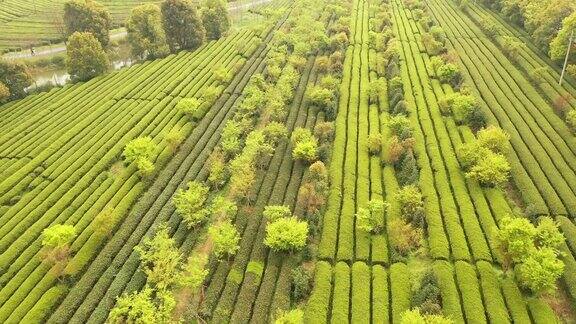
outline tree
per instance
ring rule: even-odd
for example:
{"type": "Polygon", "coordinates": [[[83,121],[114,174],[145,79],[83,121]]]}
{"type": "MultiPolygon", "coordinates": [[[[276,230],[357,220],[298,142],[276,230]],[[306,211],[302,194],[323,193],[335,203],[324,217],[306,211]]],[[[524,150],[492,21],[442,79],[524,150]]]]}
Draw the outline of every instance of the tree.
{"type": "Polygon", "coordinates": [[[295,217],[290,217],[288,218],[280,218],[266,226],[266,236],[264,242],[264,244],[273,250],[278,252],[287,251],[293,251],[302,249],[305,246],[308,234],[308,223],[304,221],[300,221],[295,217]]]}
{"type": "Polygon", "coordinates": [[[269,222],[273,222],[281,218],[291,217],[292,213],[289,207],[284,205],[268,205],[270,206],[265,206],[264,209],[263,214],[268,221],[269,222]]]}
{"type": "Polygon", "coordinates": [[[10,91],[6,85],[2,82],[0,80],[0,103],[5,103],[10,97],[10,91]]]}
{"type": "Polygon", "coordinates": [[[201,287],[205,279],[209,272],[206,268],[207,260],[206,255],[198,253],[193,253],[188,259],[187,263],[184,265],[183,270],[179,284],[184,287],[194,290],[196,290],[201,287]]]}
{"type": "Polygon", "coordinates": [[[497,235],[500,250],[505,258],[505,266],[510,264],[512,262],[521,262],[524,257],[534,248],[534,238],[537,232],[537,231],[527,218],[515,217],[515,218],[507,216],[500,221],[499,228],[497,235]]]}
{"type": "Polygon", "coordinates": [[[206,31],[206,37],[211,40],[215,40],[220,38],[230,29],[231,23],[227,7],[225,2],[221,0],[207,0],[203,8],[202,13],[202,19],[203,25],[206,31]]]}
{"type": "Polygon", "coordinates": [[[455,322],[449,318],[442,316],[444,315],[421,314],[419,308],[414,309],[405,311],[401,315],[400,324],[452,324],[455,322]]]}
{"type": "Polygon", "coordinates": [[[92,78],[103,74],[107,71],[109,64],[108,57],[97,39],[90,32],[76,32],[69,37],[67,45],[67,59],[66,61],[68,72],[73,80],[86,81],[92,78]]]}
{"type": "Polygon", "coordinates": [[[317,153],[318,147],[317,139],[313,136],[309,129],[300,128],[296,128],[292,133],[291,141],[293,146],[292,153],[293,158],[310,162],[314,161],[317,157],[317,153]]]}
{"type": "Polygon", "coordinates": [[[477,132],[477,140],[480,145],[490,150],[495,153],[506,153],[509,148],[509,141],[510,137],[505,131],[500,128],[491,125],[486,128],[481,130],[477,132]]]}
{"type": "Polygon", "coordinates": [[[509,178],[510,166],[507,160],[503,155],[494,153],[487,151],[491,153],[477,160],[476,164],[472,166],[468,172],[465,173],[466,177],[477,181],[482,185],[487,186],[498,186],[506,182],[509,178]]]}
{"type": "Polygon", "coordinates": [[[199,99],[195,97],[191,98],[184,98],[180,99],[176,105],[176,109],[184,114],[188,116],[193,120],[197,120],[201,118],[200,113],[201,109],[199,109],[202,103],[203,102],[199,99]]]}
{"type": "Polygon", "coordinates": [[[97,2],[92,0],[87,0],[83,2],[79,0],[72,0],[64,4],[64,21],[67,37],[77,32],[90,32],[98,41],[102,47],[107,47],[109,43],[109,31],[112,27],[111,20],[111,16],[104,6],[97,2]]]}
{"type": "Polygon", "coordinates": [[[400,206],[402,217],[409,222],[410,222],[417,226],[421,227],[424,223],[424,209],[423,198],[422,194],[417,186],[413,185],[409,185],[402,188],[396,194],[396,198],[400,206]]]}
{"type": "Polygon", "coordinates": [[[142,270],[146,275],[149,283],[159,290],[166,290],[175,286],[179,280],[181,266],[182,256],[177,247],[174,240],[169,235],[167,224],[161,224],[158,228],[154,236],[145,238],[142,243],[134,248],[139,255],[141,261],[140,266],[142,270]]]}
{"type": "Polygon", "coordinates": [[[169,50],[166,41],[166,36],[162,24],[162,15],[159,7],[154,4],[144,4],[133,8],[127,23],[128,40],[130,44],[133,55],[144,59],[149,58],[153,59],[162,57],[168,54],[169,50]]]}
{"type": "Polygon", "coordinates": [[[171,129],[168,133],[167,132],[164,138],[168,145],[169,149],[173,152],[177,149],[184,139],[184,134],[182,130],[175,129],[171,129]]]}
{"type": "Polygon", "coordinates": [[[56,264],[67,261],[70,251],[70,247],[69,245],[76,236],[76,229],[71,225],[57,224],[43,230],[42,235],[43,256],[49,263],[56,264]]]}
{"type": "Polygon", "coordinates": [[[531,251],[524,259],[518,267],[519,281],[525,287],[536,293],[543,293],[551,291],[555,289],[557,279],[561,276],[564,270],[564,263],[560,260],[552,249],[548,248],[542,248],[531,251]]]}
{"type": "Polygon", "coordinates": [[[232,218],[237,212],[238,208],[236,204],[232,201],[222,196],[216,196],[212,201],[210,210],[217,220],[228,220],[232,218]]]}
{"type": "Polygon", "coordinates": [[[124,158],[127,163],[134,163],[141,172],[145,175],[150,173],[154,170],[154,166],[151,160],[157,147],[151,138],[148,136],[134,139],[127,144],[124,149],[123,154],[124,158]]]}
{"type": "Polygon", "coordinates": [[[370,134],[368,137],[367,142],[368,150],[371,155],[375,155],[379,154],[381,149],[382,143],[382,138],[381,134],[377,133],[379,134],[370,134]]]}
{"type": "Polygon", "coordinates": [[[1,91],[0,100],[12,100],[21,98],[26,95],[25,89],[32,85],[33,80],[26,66],[21,63],[11,62],[4,60],[0,60],[0,83],[4,86],[1,91]]]}
{"type": "Polygon", "coordinates": [[[194,6],[189,0],[167,0],[162,3],[161,7],[163,26],[165,31],[168,44],[171,52],[175,52],[179,50],[194,50],[204,43],[206,36],[206,32],[194,6]]]}
{"type": "Polygon", "coordinates": [[[221,259],[225,256],[231,256],[235,254],[239,248],[238,244],[240,239],[237,229],[229,221],[218,224],[212,226],[208,230],[209,236],[213,243],[213,252],[217,259],[221,259]]]}
{"type": "Polygon", "coordinates": [[[304,322],[304,313],[302,310],[298,309],[294,309],[289,311],[281,312],[278,317],[274,322],[274,324],[303,324],[304,322]]]}
{"type": "MultiPolygon", "coordinates": [[[[573,31],[576,30],[576,10],[571,15],[565,18],[562,22],[562,27],[550,44],[550,57],[554,60],[563,60],[566,54],[570,36],[573,31]]],[[[576,54],[574,50],[571,53],[570,61],[574,62],[576,59],[576,54]]]]}
{"type": "Polygon", "coordinates": [[[146,287],[141,291],[123,295],[117,298],[115,307],[110,311],[107,322],[112,324],[135,323],[155,323],[157,319],[156,316],[157,308],[152,299],[152,288],[146,287]]]}
{"type": "Polygon", "coordinates": [[[176,210],[181,217],[190,229],[203,221],[209,216],[210,212],[204,205],[206,201],[209,188],[203,184],[197,181],[192,181],[188,183],[188,189],[186,190],[179,189],[174,196],[172,200],[176,210]]]}
{"type": "Polygon", "coordinates": [[[368,202],[367,207],[360,207],[356,215],[357,219],[357,227],[364,231],[369,232],[380,233],[384,228],[384,223],[385,213],[388,206],[382,199],[373,199],[368,202]]]}

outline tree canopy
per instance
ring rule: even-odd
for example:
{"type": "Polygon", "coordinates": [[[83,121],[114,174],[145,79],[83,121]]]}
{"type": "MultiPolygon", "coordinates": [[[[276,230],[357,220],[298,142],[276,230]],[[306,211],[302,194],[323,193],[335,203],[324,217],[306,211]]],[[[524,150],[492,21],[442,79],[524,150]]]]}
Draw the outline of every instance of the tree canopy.
{"type": "Polygon", "coordinates": [[[90,32],[98,41],[102,47],[107,47],[110,39],[109,32],[112,26],[111,21],[111,17],[106,8],[96,1],[90,0],[83,1],[77,0],[72,0],[64,4],[64,15],[63,19],[65,25],[66,35],[70,36],[77,32],[90,32]]]}
{"type": "Polygon", "coordinates": [[[206,31],[206,37],[211,40],[219,39],[221,37],[230,29],[231,22],[229,16],[226,2],[222,0],[207,0],[204,5],[202,11],[202,19],[203,25],[206,31]]]}
{"type": "Polygon", "coordinates": [[[105,73],[108,69],[109,61],[107,56],[101,45],[91,32],[76,32],[69,37],[67,45],[67,60],[66,60],[68,71],[73,80],[86,81],[92,78],[105,73]]]}
{"type": "Polygon", "coordinates": [[[198,48],[206,40],[206,31],[194,5],[188,0],[166,0],[161,4],[162,19],[167,41],[172,53],[178,50],[192,50],[198,48]]]}
{"type": "Polygon", "coordinates": [[[133,55],[143,58],[149,58],[153,59],[165,56],[170,51],[166,42],[166,36],[162,24],[162,14],[159,6],[155,4],[143,4],[132,9],[130,16],[127,22],[128,41],[129,41],[133,55]]]}

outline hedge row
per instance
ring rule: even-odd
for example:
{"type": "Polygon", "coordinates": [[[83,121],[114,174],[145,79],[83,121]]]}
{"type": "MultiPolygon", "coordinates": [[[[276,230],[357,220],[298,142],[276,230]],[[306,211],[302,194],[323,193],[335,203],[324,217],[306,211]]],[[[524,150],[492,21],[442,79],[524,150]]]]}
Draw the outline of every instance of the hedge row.
{"type": "Polygon", "coordinates": [[[332,287],[332,268],[330,264],[324,261],[320,261],[316,263],[316,271],[314,279],[314,287],[305,309],[305,321],[308,323],[327,323],[328,313],[332,287]]]}
{"type": "Polygon", "coordinates": [[[510,318],[503,298],[501,293],[499,280],[491,264],[484,261],[480,261],[476,263],[479,274],[483,297],[486,304],[486,312],[491,323],[510,323],[510,318]]]}
{"type": "Polygon", "coordinates": [[[526,303],[523,298],[522,294],[516,283],[512,277],[502,279],[502,292],[511,317],[511,320],[515,323],[530,323],[531,321],[526,307],[526,303]]]}
{"type": "Polygon", "coordinates": [[[334,290],[332,296],[331,321],[333,323],[347,323],[349,318],[350,292],[350,268],[345,262],[338,262],[334,268],[334,290]]]}
{"type": "Polygon", "coordinates": [[[476,272],[473,266],[468,263],[461,261],[457,261],[455,264],[455,271],[459,289],[462,297],[462,305],[464,310],[466,321],[470,323],[484,323],[487,321],[481,295],[476,272]]]}
{"type": "Polygon", "coordinates": [[[402,313],[409,309],[411,305],[411,287],[410,272],[405,263],[393,263],[390,268],[390,278],[392,317],[392,323],[400,323],[402,313]]]}
{"type": "Polygon", "coordinates": [[[351,305],[351,323],[369,323],[371,319],[371,302],[370,281],[371,277],[370,268],[364,262],[356,261],[352,267],[352,287],[351,296],[352,300],[351,305]]]}
{"type": "Polygon", "coordinates": [[[442,299],[442,306],[444,315],[445,315],[453,320],[457,323],[462,323],[464,321],[458,288],[454,279],[453,268],[451,264],[446,261],[440,260],[434,262],[433,267],[434,274],[437,279],[442,299]]]}
{"type": "Polygon", "coordinates": [[[387,273],[385,268],[379,265],[373,265],[372,268],[372,323],[390,323],[389,312],[389,304],[388,277],[387,273]]]}

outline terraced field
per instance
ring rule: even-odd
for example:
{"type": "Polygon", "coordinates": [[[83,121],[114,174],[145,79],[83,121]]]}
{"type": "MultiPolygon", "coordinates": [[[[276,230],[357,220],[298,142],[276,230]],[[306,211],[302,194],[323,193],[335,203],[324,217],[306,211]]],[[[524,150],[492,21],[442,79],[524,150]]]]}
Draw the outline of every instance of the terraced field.
{"type": "Polygon", "coordinates": [[[211,256],[197,305],[179,295],[177,310],[187,323],[201,319],[215,323],[263,323],[276,321],[286,310],[302,309],[304,323],[408,323],[406,312],[415,309],[443,315],[455,323],[557,323],[573,321],[576,284],[576,137],[552,107],[559,96],[565,97],[570,110],[576,108],[576,90],[572,84],[557,85],[558,70],[526,37],[483,6],[471,5],[465,12],[449,0],[387,0],[295,0],[270,3],[275,12],[257,24],[244,23],[232,34],[198,49],[139,64],[92,80],[32,96],[0,107],[0,323],[104,323],[119,297],[151,285],[137,248],[167,223],[168,233],[184,258],[211,250],[210,221],[191,227],[172,199],[193,182],[210,185],[202,199],[211,202],[221,195],[238,205],[230,219],[240,237],[237,251],[221,261],[211,256]],[[565,267],[552,295],[529,292],[503,249],[499,229],[510,214],[537,224],[539,216],[553,216],[566,240],[558,246],[565,267]],[[510,163],[510,178],[501,185],[488,185],[468,175],[462,148],[480,140],[483,126],[500,126],[510,137],[505,159],[510,163]],[[268,206],[285,205],[295,219],[308,221],[307,247],[283,252],[268,248],[266,241],[271,220],[265,214],[268,206]],[[63,268],[43,261],[43,230],[57,224],[71,224],[78,234],[70,244],[70,258],[63,268]],[[134,164],[123,163],[122,152],[131,139],[147,136],[156,144],[153,173],[144,176],[134,164]],[[488,124],[475,127],[444,107],[453,97],[464,94],[474,97],[488,124]],[[311,157],[299,158],[297,149],[301,135],[308,133],[317,149],[311,157]],[[203,102],[192,118],[176,108],[183,98],[198,98],[203,102]],[[313,178],[325,163],[329,185],[323,194],[312,196],[309,189],[323,181],[313,178]],[[438,65],[459,68],[463,83],[447,81],[438,65]],[[417,302],[430,282],[437,288],[432,306],[417,302]],[[214,166],[224,165],[230,176],[214,187],[214,166]],[[523,43],[512,56],[505,46],[509,36],[523,43]],[[431,35],[442,40],[447,52],[433,53],[431,35]],[[415,209],[407,211],[406,192],[419,196],[415,209]],[[362,213],[374,213],[375,229],[367,230],[362,213]],[[285,134],[271,144],[263,140],[273,129],[285,134]],[[484,27],[488,20],[499,32],[488,36],[484,27]],[[168,134],[181,133],[183,141],[175,145],[168,134]],[[532,70],[545,67],[539,78],[533,78],[532,70]],[[229,71],[230,78],[222,77],[220,70],[229,71]],[[310,282],[298,275],[310,274],[310,282]],[[182,309],[194,309],[193,316],[182,309]]]}

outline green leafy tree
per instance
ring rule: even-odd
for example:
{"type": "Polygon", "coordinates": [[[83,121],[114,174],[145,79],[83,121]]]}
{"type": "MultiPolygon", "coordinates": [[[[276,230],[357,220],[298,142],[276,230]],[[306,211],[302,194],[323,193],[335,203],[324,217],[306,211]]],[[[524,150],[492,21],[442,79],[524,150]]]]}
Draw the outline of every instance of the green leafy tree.
{"type": "Polygon", "coordinates": [[[10,91],[8,87],[2,82],[0,80],[0,103],[5,103],[10,97],[10,91]]]}
{"type": "Polygon", "coordinates": [[[536,293],[544,293],[552,291],[556,288],[556,282],[562,274],[564,270],[564,263],[560,260],[558,258],[555,252],[549,248],[542,248],[531,251],[524,259],[518,267],[519,281],[525,287],[536,293]]]}
{"type": "Polygon", "coordinates": [[[171,129],[168,133],[167,132],[164,138],[169,147],[172,152],[174,152],[182,142],[183,141],[185,136],[182,130],[175,129],[171,129]]]}
{"type": "Polygon", "coordinates": [[[92,78],[103,74],[108,70],[109,62],[108,58],[100,43],[98,41],[90,32],[76,32],[69,37],[67,45],[67,60],[66,58],[67,69],[73,80],[86,81],[92,78]]]}
{"type": "Polygon", "coordinates": [[[499,248],[503,254],[506,260],[506,265],[510,265],[511,262],[521,262],[524,257],[534,248],[534,238],[537,232],[536,228],[532,225],[528,219],[519,217],[508,217],[503,218],[500,222],[497,236],[499,244],[499,248]]]}
{"type": "Polygon", "coordinates": [[[155,236],[145,238],[142,243],[134,248],[139,255],[141,261],[140,266],[142,270],[146,275],[149,283],[159,290],[166,290],[172,288],[178,284],[181,267],[182,255],[176,246],[175,242],[169,235],[167,224],[162,224],[157,230],[155,236]]]}
{"type": "Polygon", "coordinates": [[[150,173],[154,170],[154,166],[151,160],[157,147],[151,138],[147,136],[148,137],[143,137],[137,138],[129,142],[125,147],[123,154],[124,158],[127,163],[135,163],[136,167],[145,175],[150,173]]]}
{"type": "Polygon", "coordinates": [[[504,153],[508,151],[509,147],[509,141],[510,137],[505,131],[500,128],[491,125],[486,128],[481,130],[477,132],[477,138],[478,144],[496,153],[504,153]]]}
{"type": "Polygon", "coordinates": [[[209,272],[206,268],[206,265],[208,261],[206,255],[198,253],[193,253],[188,259],[186,264],[184,265],[180,280],[179,281],[179,285],[193,290],[196,290],[202,287],[203,283],[209,272]]]}
{"type": "Polygon", "coordinates": [[[281,252],[284,251],[294,251],[302,249],[305,246],[308,234],[308,223],[304,221],[300,221],[295,217],[290,217],[288,218],[280,218],[266,226],[266,236],[264,242],[264,244],[273,250],[281,252]]]}
{"type": "Polygon", "coordinates": [[[128,40],[130,44],[133,55],[144,59],[149,58],[153,59],[162,57],[168,54],[169,51],[164,30],[162,26],[162,15],[159,7],[155,4],[144,4],[133,8],[127,23],[128,40]]]}
{"type": "Polygon", "coordinates": [[[158,310],[152,299],[153,289],[146,287],[141,291],[123,295],[117,298],[115,307],[110,311],[107,322],[111,324],[138,323],[156,323],[157,319],[156,315],[158,310]]]}
{"type": "Polygon", "coordinates": [[[191,97],[193,98],[184,98],[180,99],[176,105],[176,109],[190,117],[193,120],[197,120],[201,118],[200,113],[200,107],[202,103],[202,101],[195,97],[191,97]]]}
{"type": "Polygon", "coordinates": [[[191,228],[197,225],[209,217],[210,211],[204,206],[208,195],[209,188],[203,184],[197,181],[192,181],[188,183],[188,189],[186,190],[179,189],[174,196],[172,200],[176,210],[182,217],[187,226],[191,228]]]}
{"type": "Polygon", "coordinates": [[[454,321],[442,315],[430,314],[422,314],[418,308],[413,309],[405,311],[401,316],[400,324],[453,324],[454,321]]]}
{"type": "Polygon", "coordinates": [[[284,205],[268,205],[270,206],[265,206],[264,209],[263,214],[268,221],[269,222],[273,222],[281,218],[291,217],[292,213],[289,207],[284,205]]]}
{"type": "MultiPolygon", "coordinates": [[[[553,60],[563,60],[566,54],[569,41],[568,41],[572,31],[576,30],[576,10],[571,15],[565,18],[562,22],[562,26],[560,30],[550,44],[550,48],[549,52],[550,56],[553,60]]],[[[571,63],[576,61],[576,54],[574,50],[572,50],[570,58],[571,63]]]]}
{"type": "Polygon", "coordinates": [[[385,213],[388,206],[383,200],[379,199],[373,199],[368,202],[367,207],[360,207],[357,212],[356,216],[357,220],[357,227],[364,231],[369,232],[380,233],[384,228],[384,223],[385,213]]]}
{"type": "Polygon", "coordinates": [[[221,259],[226,256],[232,256],[236,253],[239,248],[238,242],[239,244],[240,237],[237,230],[232,223],[228,221],[217,224],[211,226],[208,230],[209,236],[213,243],[213,252],[217,259],[221,259]]]}
{"type": "Polygon", "coordinates": [[[90,32],[98,41],[102,47],[107,47],[110,39],[109,32],[112,26],[111,21],[111,17],[106,8],[96,1],[90,0],[82,1],[78,0],[75,0],[64,3],[64,16],[63,18],[65,26],[66,35],[69,36],[77,32],[90,32]]]}
{"type": "Polygon", "coordinates": [[[6,89],[2,90],[4,100],[8,99],[11,100],[22,98],[26,95],[25,89],[32,85],[33,80],[25,64],[15,62],[11,62],[4,60],[0,60],[0,81],[8,90],[8,97],[6,97],[6,89]]]}
{"type": "Polygon", "coordinates": [[[412,223],[417,226],[423,225],[424,221],[424,207],[423,198],[422,194],[417,186],[413,185],[409,185],[404,187],[397,192],[395,196],[400,207],[402,216],[407,221],[412,223]]]}
{"type": "Polygon", "coordinates": [[[302,310],[298,309],[294,309],[289,311],[281,312],[277,318],[274,322],[274,324],[303,324],[304,322],[304,313],[302,310]]]}
{"type": "Polygon", "coordinates": [[[305,141],[299,142],[293,147],[292,154],[293,158],[299,160],[311,162],[317,159],[318,149],[317,142],[313,140],[307,140],[305,141]]]}
{"type": "Polygon", "coordinates": [[[481,185],[488,186],[498,186],[508,181],[510,170],[510,166],[507,160],[503,155],[494,153],[488,150],[489,154],[488,154],[477,160],[476,164],[474,164],[466,174],[466,177],[478,181],[481,185]]]}
{"type": "Polygon", "coordinates": [[[202,19],[203,25],[206,31],[206,37],[211,40],[215,40],[220,38],[227,33],[230,28],[231,24],[230,18],[228,12],[227,3],[221,0],[207,0],[202,10],[202,19]]]}
{"type": "Polygon", "coordinates": [[[237,204],[232,201],[222,196],[216,196],[212,201],[210,209],[212,213],[216,218],[218,220],[229,220],[237,213],[238,209],[237,204]]]}
{"type": "Polygon", "coordinates": [[[197,13],[195,6],[188,0],[167,0],[162,3],[161,8],[163,24],[168,44],[171,52],[175,52],[179,50],[194,50],[203,44],[206,38],[206,32],[200,18],[197,13]]]}
{"type": "Polygon", "coordinates": [[[42,255],[45,260],[52,264],[56,264],[64,262],[68,259],[70,252],[70,244],[77,235],[75,228],[71,225],[57,224],[43,230],[42,235],[42,242],[43,250],[42,255]]]}

